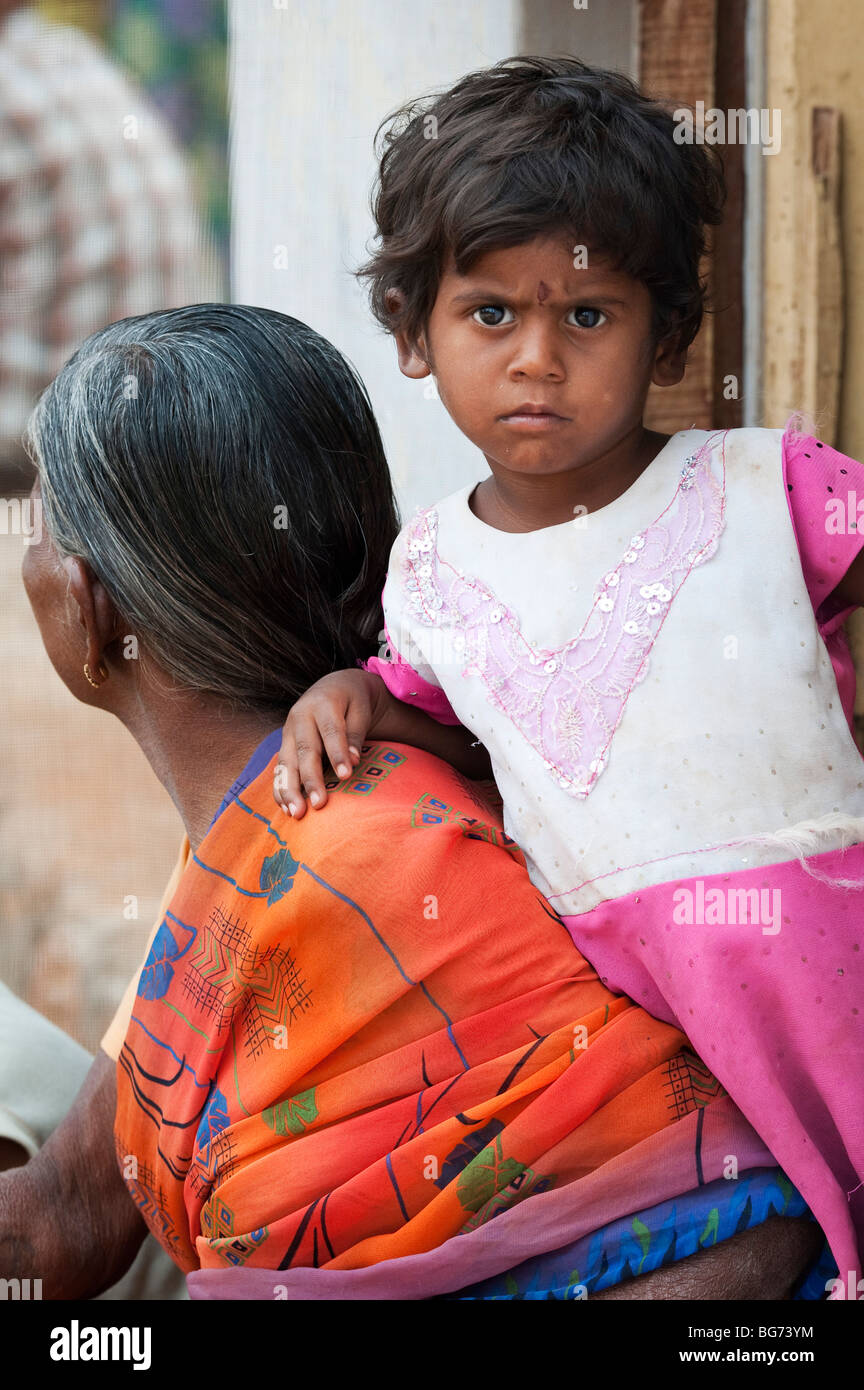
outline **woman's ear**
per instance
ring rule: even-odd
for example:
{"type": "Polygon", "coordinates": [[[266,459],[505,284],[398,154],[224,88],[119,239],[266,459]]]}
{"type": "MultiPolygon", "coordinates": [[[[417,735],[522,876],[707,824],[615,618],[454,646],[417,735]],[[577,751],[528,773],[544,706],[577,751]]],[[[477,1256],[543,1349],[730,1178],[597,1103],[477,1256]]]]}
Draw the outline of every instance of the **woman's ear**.
{"type": "MultiPolygon", "coordinates": [[[[404,330],[394,329],[393,335],[396,343],[399,368],[404,375],[413,379],[421,379],[432,374],[424,336],[414,341],[404,330]]],[[[392,289],[385,294],[385,301],[388,312],[394,315],[398,314],[404,305],[404,295],[400,290],[392,289]]]]}
{"type": "Polygon", "coordinates": [[[95,675],[102,669],[107,679],[108,672],[104,660],[104,653],[119,634],[118,616],[114,605],[101,582],[93,573],[86,561],[76,557],[65,557],[62,562],[67,575],[69,596],[77,607],[79,621],[85,632],[86,662],[90,671],[95,675]]]}

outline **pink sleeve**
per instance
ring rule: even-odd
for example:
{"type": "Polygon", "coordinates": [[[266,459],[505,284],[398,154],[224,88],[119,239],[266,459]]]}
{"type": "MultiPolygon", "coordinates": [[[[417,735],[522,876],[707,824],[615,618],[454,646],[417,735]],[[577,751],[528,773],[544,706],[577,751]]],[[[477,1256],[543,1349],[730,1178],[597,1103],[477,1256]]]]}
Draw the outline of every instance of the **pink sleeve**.
{"type": "Polygon", "coordinates": [[[857,501],[864,501],[864,466],[811,436],[797,435],[787,430],[783,438],[783,471],[788,503],[805,581],[822,634],[833,632],[855,608],[849,605],[842,609],[836,602],[826,604],[826,600],[843,578],[864,543],[864,506],[860,535],[858,528],[857,501]],[[833,504],[840,501],[843,510],[833,504]]]}
{"type": "Polygon", "coordinates": [[[364,669],[378,675],[384,682],[391,694],[403,703],[415,706],[442,724],[449,725],[459,725],[461,721],[452,708],[442,688],[432,684],[417,673],[415,669],[399,655],[387,633],[391,654],[390,661],[375,656],[360,664],[364,669]]]}
{"type": "Polygon", "coordinates": [[[803,574],[818,626],[833,665],[841,703],[854,738],[854,709],[856,690],[856,673],[843,624],[854,608],[829,598],[864,545],[864,505],[861,510],[861,528],[859,533],[858,498],[864,502],[864,466],[813,437],[787,430],[783,437],[783,479],[803,574]]]}

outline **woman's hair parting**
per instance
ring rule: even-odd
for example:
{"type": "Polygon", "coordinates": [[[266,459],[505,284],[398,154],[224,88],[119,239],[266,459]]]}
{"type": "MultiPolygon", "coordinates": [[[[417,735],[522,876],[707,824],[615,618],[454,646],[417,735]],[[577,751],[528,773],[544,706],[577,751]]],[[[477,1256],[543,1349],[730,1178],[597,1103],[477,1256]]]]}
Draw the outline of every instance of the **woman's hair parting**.
{"type": "Polygon", "coordinates": [[[574,57],[515,57],[466,76],[447,91],[415,100],[387,118],[378,131],[379,173],[371,204],[379,241],[373,255],[356,273],[368,282],[373,313],[386,329],[404,331],[414,342],[426,327],[448,257],[463,275],[483,253],[559,232],[599,254],[644,283],[653,297],[655,342],[674,335],[683,351],[697,334],[707,296],[699,264],[706,248],[706,226],[720,223],[725,193],[721,158],[713,147],[674,137],[684,128],[663,103],[647,98],[626,75],[589,66],[574,57]]]}
{"type": "Polygon", "coordinates": [[[383,447],[368,396],[357,374],[333,345],[300,321],[269,309],[203,303],[122,320],[88,338],[42,395],[28,425],[27,444],[40,473],[45,522],[59,553],[86,559],[141,645],[179,684],[251,706],[283,711],[316,679],[374,653],[383,623],[380,596],[399,521],[383,447]]]}

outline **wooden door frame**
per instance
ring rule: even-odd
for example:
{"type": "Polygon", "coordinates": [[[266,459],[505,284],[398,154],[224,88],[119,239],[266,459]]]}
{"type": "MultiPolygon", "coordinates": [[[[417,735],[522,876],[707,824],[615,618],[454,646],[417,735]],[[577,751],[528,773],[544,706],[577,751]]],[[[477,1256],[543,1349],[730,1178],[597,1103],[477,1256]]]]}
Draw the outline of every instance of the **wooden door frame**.
{"type": "MultiPolygon", "coordinates": [[[[645,417],[648,427],[666,432],[692,427],[702,428],[739,427],[743,419],[742,400],[744,377],[743,274],[745,192],[744,145],[735,143],[720,147],[727,190],[723,224],[709,231],[709,251],[702,268],[709,287],[709,311],[688,355],[686,378],[674,388],[650,388],[645,417]]],[[[725,110],[746,108],[746,40],[747,0],[642,0],[640,15],[640,82],[647,94],[679,106],[695,107],[697,101],[725,110]]]]}

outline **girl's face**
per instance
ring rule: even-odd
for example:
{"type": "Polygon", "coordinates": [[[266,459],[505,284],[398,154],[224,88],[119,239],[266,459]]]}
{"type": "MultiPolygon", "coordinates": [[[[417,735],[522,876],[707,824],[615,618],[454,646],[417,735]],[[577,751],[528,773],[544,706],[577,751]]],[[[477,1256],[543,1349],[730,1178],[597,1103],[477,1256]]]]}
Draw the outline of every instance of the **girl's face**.
{"type": "Polygon", "coordinates": [[[458,427],[483,452],[493,473],[503,470],[522,474],[547,475],[577,469],[603,456],[640,425],[649,384],[671,385],[682,377],[685,355],[651,341],[652,300],[644,284],[587,252],[584,268],[568,242],[556,235],[485,253],[465,276],[446,266],[424,340],[415,346],[397,334],[401,369],[409,376],[435,375],[439,396],[458,427]]]}

